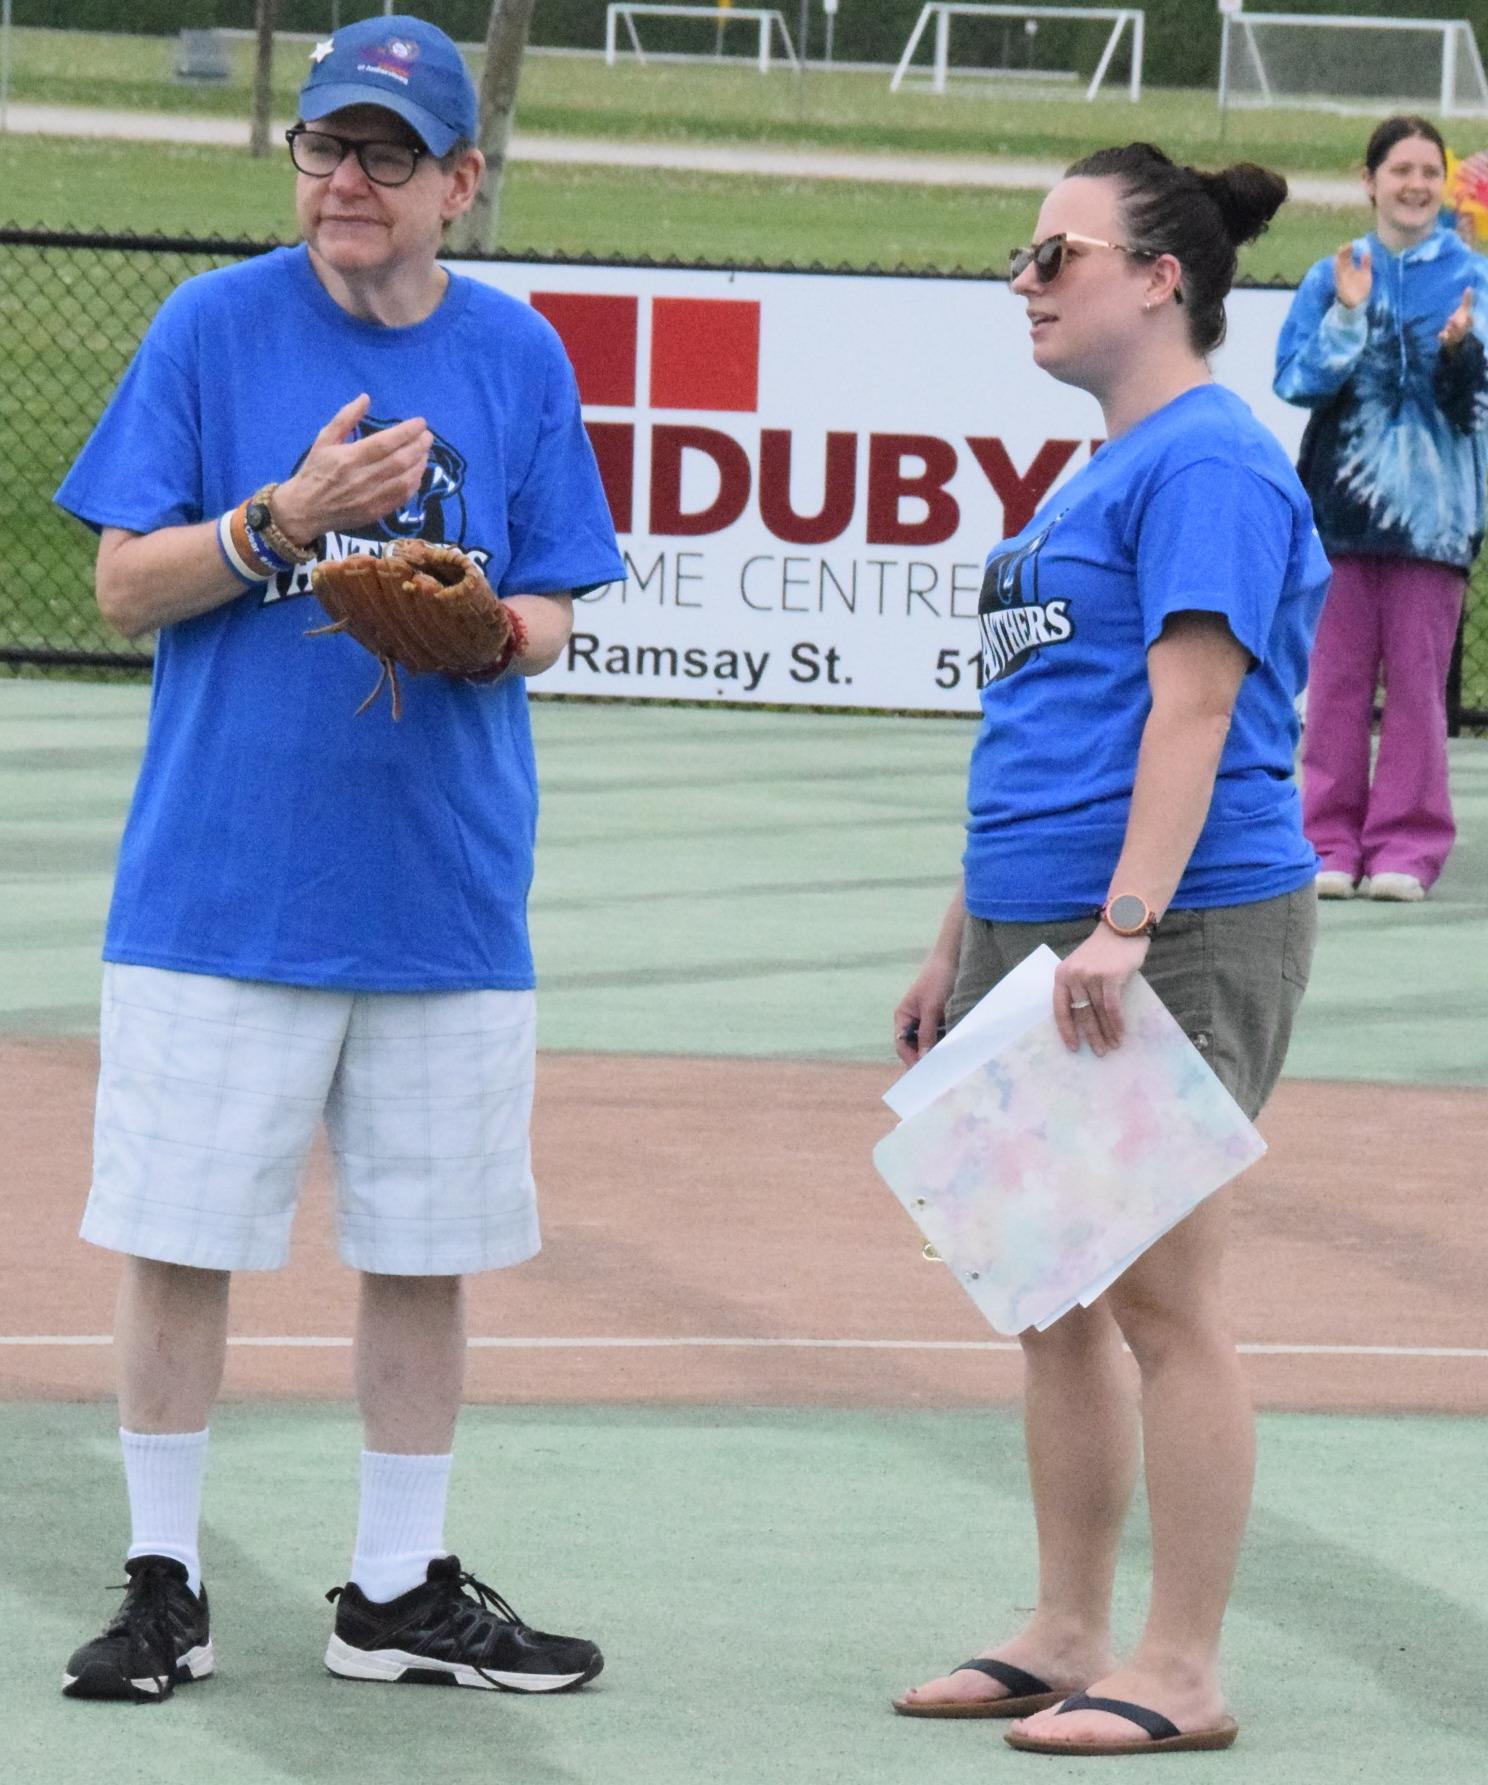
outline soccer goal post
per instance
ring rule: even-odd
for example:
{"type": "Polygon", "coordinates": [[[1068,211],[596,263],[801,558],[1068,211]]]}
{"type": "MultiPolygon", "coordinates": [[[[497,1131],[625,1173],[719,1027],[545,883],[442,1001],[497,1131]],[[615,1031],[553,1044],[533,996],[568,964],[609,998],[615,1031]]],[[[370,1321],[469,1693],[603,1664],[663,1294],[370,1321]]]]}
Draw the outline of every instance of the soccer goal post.
{"type": "Polygon", "coordinates": [[[1004,25],[1020,25],[1025,41],[1032,44],[1046,24],[1101,22],[1110,25],[1084,95],[1088,101],[1095,98],[1105,80],[1124,36],[1129,42],[1128,92],[1132,102],[1140,101],[1146,13],[1140,8],[1100,8],[1081,6],[1020,6],[974,3],[970,0],[932,0],[919,14],[890,82],[891,91],[898,91],[914,68],[916,55],[928,33],[930,37],[930,89],[945,94],[952,74],[988,76],[1078,79],[1073,71],[1039,71],[1030,62],[1020,68],[1007,57],[1001,65],[972,67],[952,62],[952,30],[954,21],[999,22],[1004,25]]]}
{"type": "MultiPolygon", "coordinates": [[[[800,65],[783,12],[774,8],[734,7],[731,0],[719,0],[713,5],[657,3],[613,3],[606,6],[605,63],[614,67],[620,54],[618,28],[623,22],[636,61],[647,62],[635,21],[640,18],[665,18],[671,20],[703,21],[716,34],[715,53],[722,55],[724,30],[731,24],[747,25],[756,35],[755,57],[760,74],[768,73],[772,65],[772,46],[776,33],[786,65],[799,72],[800,65]]],[[[659,60],[698,60],[698,54],[674,53],[669,56],[653,50],[652,55],[659,60]]]]}
{"type": "Polygon", "coordinates": [[[1488,86],[1474,31],[1467,20],[1248,12],[1226,9],[1222,19],[1219,106],[1284,107],[1367,113],[1385,108],[1434,109],[1444,116],[1488,115],[1488,86]]]}

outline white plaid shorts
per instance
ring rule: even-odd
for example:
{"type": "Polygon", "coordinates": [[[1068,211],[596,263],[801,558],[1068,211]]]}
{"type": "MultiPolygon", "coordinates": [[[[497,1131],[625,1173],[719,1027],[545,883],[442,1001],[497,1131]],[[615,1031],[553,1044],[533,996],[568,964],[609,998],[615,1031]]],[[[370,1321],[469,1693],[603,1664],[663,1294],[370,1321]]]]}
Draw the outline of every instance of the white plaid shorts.
{"type": "Polygon", "coordinates": [[[396,1275],[461,1274],[521,1263],[540,1249],[529,1135],[535,1064],[535,1001],[531,991],[354,994],[108,963],[104,975],[93,1181],[81,1231],[93,1243],[133,1255],[207,1269],[271,1269],[284,1264],[307,1152],[323,1116],[335,1157],[340,1256],[355,1269],[396,1275]]]}

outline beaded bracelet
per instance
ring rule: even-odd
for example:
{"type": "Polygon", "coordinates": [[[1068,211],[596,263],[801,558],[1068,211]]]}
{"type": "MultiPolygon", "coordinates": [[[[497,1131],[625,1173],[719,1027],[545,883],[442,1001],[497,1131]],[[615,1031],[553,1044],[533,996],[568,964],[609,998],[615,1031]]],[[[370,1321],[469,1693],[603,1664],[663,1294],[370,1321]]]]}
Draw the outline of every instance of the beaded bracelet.
{"type": "Polygon", "coordinates": [[[254,531],[286,568],[313,562],[318,555],[315,542],[308,546],[299,546],[287,536],[274,520],[270,507],[271,498],[280,486],[276,481],[260,487],[249,500],[249,506],[261,508],[261,516],[254,527],[254,531]]]}

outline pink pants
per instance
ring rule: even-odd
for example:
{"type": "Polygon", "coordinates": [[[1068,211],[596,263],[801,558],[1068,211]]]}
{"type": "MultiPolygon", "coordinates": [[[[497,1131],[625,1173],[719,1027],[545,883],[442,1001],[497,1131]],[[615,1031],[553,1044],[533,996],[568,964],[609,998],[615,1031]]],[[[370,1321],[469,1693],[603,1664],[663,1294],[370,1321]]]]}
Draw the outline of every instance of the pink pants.
{"type": "Polygon", "coordinates": [[[1438,878],[1456,836],[1447,775],[1445,684],[1464,599],[1466,572],[1422,560],[1339,555],[1312,654],[1302,755],[1304,828],[1324,867],[1356,877],[1385,871],[1411,874],[1428,887],[1438,878]],[[1382,679],[1386,697],[1372,782],[1369,750],[1376,685],[1382,679]]]}

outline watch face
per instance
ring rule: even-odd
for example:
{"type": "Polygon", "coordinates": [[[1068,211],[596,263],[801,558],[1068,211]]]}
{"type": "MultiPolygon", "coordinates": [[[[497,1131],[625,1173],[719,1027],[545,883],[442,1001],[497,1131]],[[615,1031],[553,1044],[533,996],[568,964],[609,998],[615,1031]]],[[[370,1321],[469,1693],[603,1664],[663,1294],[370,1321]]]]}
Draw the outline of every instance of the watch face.
{"type": "Polygon", "coordinates": [[[1121,932],[1137,932],[1145,926],[1149,915],[1145,902],[1138,895],[1126,894],[1117,897],[1108,903],[1107,914],[1111,926],[1121,932]]]}

